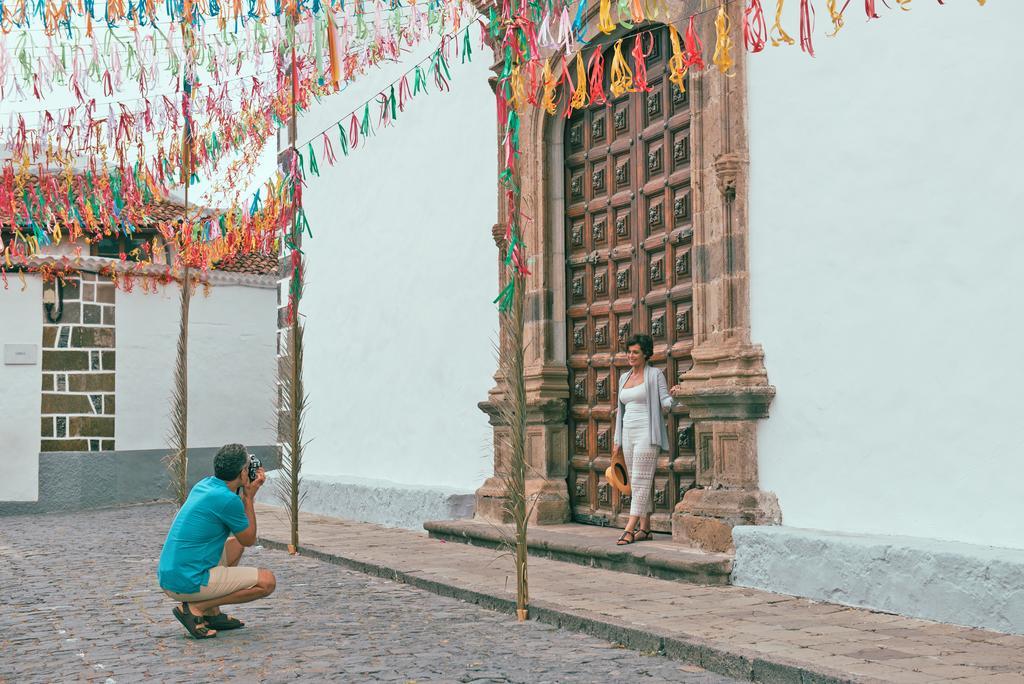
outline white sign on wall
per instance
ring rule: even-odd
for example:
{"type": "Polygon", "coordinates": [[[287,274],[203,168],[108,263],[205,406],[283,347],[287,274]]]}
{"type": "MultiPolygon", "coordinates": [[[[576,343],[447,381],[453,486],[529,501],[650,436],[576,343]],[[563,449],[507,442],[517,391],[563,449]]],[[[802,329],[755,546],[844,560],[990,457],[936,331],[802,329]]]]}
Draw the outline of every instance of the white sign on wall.
{"type": "Polygon", "coordinates": [[[30,344],[4,344],[4,365],[36,365],[38,362],[38,346],[30,344]]]}

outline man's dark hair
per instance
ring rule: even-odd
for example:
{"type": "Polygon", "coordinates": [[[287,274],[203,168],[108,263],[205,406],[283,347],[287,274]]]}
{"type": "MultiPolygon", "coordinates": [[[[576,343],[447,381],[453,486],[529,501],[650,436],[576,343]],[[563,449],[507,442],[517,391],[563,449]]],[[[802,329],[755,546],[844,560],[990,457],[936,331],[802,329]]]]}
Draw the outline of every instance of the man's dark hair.
{"type": "Polygon", "coordinates": [[[216,477],[226,482],[229,482],[239,477],[242,470],[248,462],[248,454],[245,447],[241,444],[234,443],[223,446],[217,453],[214,460],[214,471],[216,477]]]}
{"type": "Polygon", "coordinates": [[[634,334],[625,342],[625,349],[627,350],[634,345],[639,345],[646,359],[650,359],[653,354],[653,340],[651,336],[643,334],[634,334]]]}

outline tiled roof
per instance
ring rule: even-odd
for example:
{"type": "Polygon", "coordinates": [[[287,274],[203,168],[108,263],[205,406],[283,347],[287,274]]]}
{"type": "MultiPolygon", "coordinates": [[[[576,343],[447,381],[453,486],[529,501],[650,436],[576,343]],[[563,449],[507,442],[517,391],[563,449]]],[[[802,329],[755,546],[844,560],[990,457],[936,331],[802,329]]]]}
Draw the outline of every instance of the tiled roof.
{"type": "Polygon", "coordinates": [[[165,221],[166,222],[179,220],[183,218],[185,214],[183,205],[168,201],[160,201],[146,206],[144,210],[146,215],[155,222],[165,221]]]}
{"type": "Polygon", "coordinates": [[[260,275],[268,275],[278,273],[278,260],[276,255],[252,252],[233,255],[215,263],[213,268],[219,271],[260,275]]]}

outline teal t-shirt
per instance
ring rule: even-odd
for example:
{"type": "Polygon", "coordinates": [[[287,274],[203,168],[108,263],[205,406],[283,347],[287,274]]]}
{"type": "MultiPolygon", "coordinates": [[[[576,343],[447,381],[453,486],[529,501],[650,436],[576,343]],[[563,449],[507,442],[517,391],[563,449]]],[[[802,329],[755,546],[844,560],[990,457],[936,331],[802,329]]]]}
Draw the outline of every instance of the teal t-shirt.
{"type": "Polygon", "coordinates": [[[161,588],[177,593],[194,593],[209,582],[209,570],[219,564],[225,542],[231,533],[237,534],[248,528],[249,522],[241,498],[227,487],[227,483],[217,477],[207,477],[195,485],[174,520],[166,538],[160,558],[157,573],[161,588]]]}

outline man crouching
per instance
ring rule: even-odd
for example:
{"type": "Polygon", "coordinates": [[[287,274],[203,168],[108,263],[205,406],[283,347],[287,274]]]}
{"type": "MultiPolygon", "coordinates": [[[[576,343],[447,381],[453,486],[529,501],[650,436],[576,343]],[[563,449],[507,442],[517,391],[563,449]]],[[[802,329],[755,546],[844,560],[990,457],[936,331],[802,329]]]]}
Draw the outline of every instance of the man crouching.
{"type": "Polygon", "coordinates": [[[268,596],[275,590],[276,581],[272,571],[262,568],[237,566],[245,547],[252,546],[257,540],[257,524],[253,499],[267,478],[262,467],[255,468],[255,479],[250,474],[250,465],[258,466],[259,462],[250,456],[241,444],[228,444],[220,449],[214,459],[215,477],[207,477],[196,484],[173,521],[162,550],[157,573],[160,586],[169,597],[183,603],[173,609],[174,615],[195,639],[213,638],[218,631],[244,627],[243,623],[220,612],[220,606],[248,602],[268,596]]]}

